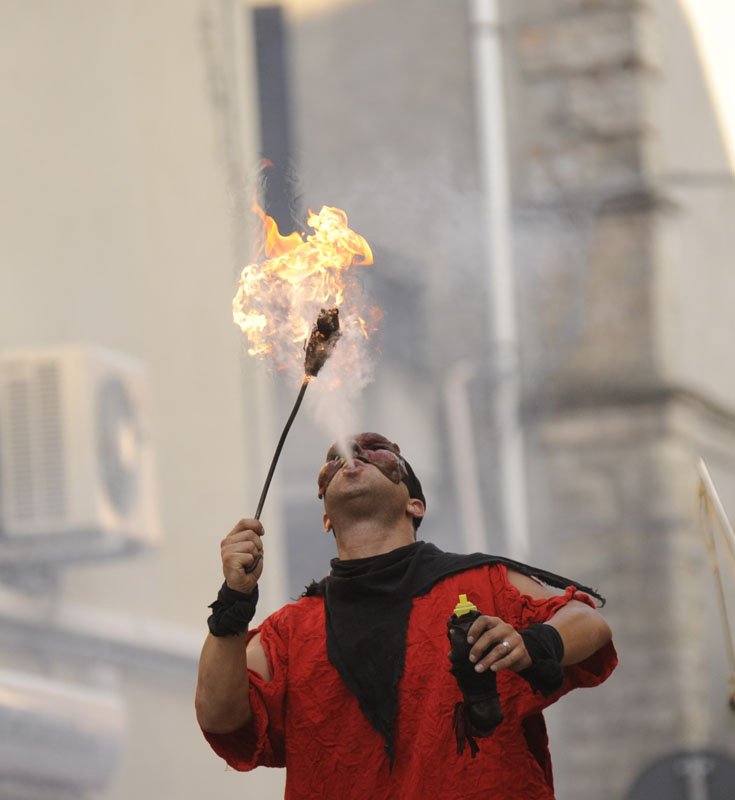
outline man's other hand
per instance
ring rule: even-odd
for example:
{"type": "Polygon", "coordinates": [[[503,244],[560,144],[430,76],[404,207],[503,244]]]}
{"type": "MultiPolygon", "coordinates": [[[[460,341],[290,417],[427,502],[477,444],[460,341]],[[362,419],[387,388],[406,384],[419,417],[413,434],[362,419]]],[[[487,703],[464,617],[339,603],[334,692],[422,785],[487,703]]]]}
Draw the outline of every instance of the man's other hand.
{"type": "Polygon", "coordinates": [[[477,618],[468,631],[468,642],[474,646],[470,649],[469,660],[475,664],[475,668],[479,673],[492,667],[494,672],[508,668],[517,671],[527,668],[532,663],[525,646],[523,639],[517,631],[509,624],[497,617],[483,615],[477,618]]]}

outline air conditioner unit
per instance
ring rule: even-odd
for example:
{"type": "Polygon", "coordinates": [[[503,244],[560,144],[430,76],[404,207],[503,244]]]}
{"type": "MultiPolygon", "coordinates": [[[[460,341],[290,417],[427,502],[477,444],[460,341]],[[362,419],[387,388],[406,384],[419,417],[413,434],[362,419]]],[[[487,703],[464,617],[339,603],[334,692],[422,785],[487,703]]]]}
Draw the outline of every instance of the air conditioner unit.
{"type": "Polygon", "coordinates": [[[121,554],[155,542],[158,532],[149,400],[145,370],[140,360],[95,346],[69,345],[0,352],[0,562],[78,560],[121,554]]]}

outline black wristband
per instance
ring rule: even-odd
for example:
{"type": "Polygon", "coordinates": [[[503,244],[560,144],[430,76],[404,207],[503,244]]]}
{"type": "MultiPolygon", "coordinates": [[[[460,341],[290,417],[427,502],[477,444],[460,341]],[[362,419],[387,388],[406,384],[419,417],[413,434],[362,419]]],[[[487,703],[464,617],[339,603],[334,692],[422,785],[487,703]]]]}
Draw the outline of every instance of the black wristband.
{"type": "Polygon", "coordinates": [[[542,623],[535,623],[519,633],[523,639],[526,649],[533,662],[531,666],[517,673],[529,682],[534,691],[539,691],[546,697],[561,689],[564,681],[564,673],[561,663],[564,653],[564,644],[559,632],[552,626],[542,623]]]}
{"type": "Polygon", "coordinates": [[[246,631],[250,622],[254,616],[259,594],[257,584],[251,593],[244,593],[231,589],[225,582],[220,589],[216,600],[208,607],[213,610],[211,615],[208,619],[208,627],[213,636],[234,636],[246,631]]]}

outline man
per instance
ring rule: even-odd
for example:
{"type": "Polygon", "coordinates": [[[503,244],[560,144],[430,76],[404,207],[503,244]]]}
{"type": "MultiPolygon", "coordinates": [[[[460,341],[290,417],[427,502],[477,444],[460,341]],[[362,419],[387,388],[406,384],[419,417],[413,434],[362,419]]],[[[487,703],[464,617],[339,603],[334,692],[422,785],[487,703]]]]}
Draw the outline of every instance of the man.
{"type": "Polygon", "coordinates": [[[589,598],[559,576],[493,556],[448,554],[414,538],[427,506],[419,482],[397,445],[377,434],[359,434],[344,454],[333,445],[319,476],[319,496],[324,498],[324,528],[335,535],[338,555],[327,578],[310,586],[303,597],[267,618],[257,630],[247,632],[262,571],[263,529],[257,520],[241,520],[221,543],[224,583],[209,619],[210,632],[202,652],[196,704],[198,721],[210,745],[237,770],[249,770],[259,765],[287,767],[286,798],[441,798],[445,800],[474,798],[554,800],[554,792],[542,709],[575,687],[597,685],[607,678],[617,663],[609,627],[589,598]],[[448,658],[447,623],[462,593],[479,610],[466,635],[466,651],[454,665],[448,658]],[[471,711],[493,690],[476,688],[495,677],[503,718],[496,728],[478,729],[471,711]],[[534,575],[567,591],[557,595],[543,586],[534,575]]]}

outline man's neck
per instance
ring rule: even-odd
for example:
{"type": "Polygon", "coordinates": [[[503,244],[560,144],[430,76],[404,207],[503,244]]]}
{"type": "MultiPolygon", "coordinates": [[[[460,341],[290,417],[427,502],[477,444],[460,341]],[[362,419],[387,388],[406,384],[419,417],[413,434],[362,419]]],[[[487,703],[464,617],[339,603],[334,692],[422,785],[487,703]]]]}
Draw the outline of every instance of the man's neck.
{"type": "Polygon", "coordinates": [[[338,553],[340,560],[350,560],[385,554],[415,541],[415,532],[411,523],[387,527],[378,524],[373,520],[360,520],[335,530],[335,534],[338,553]]]}

